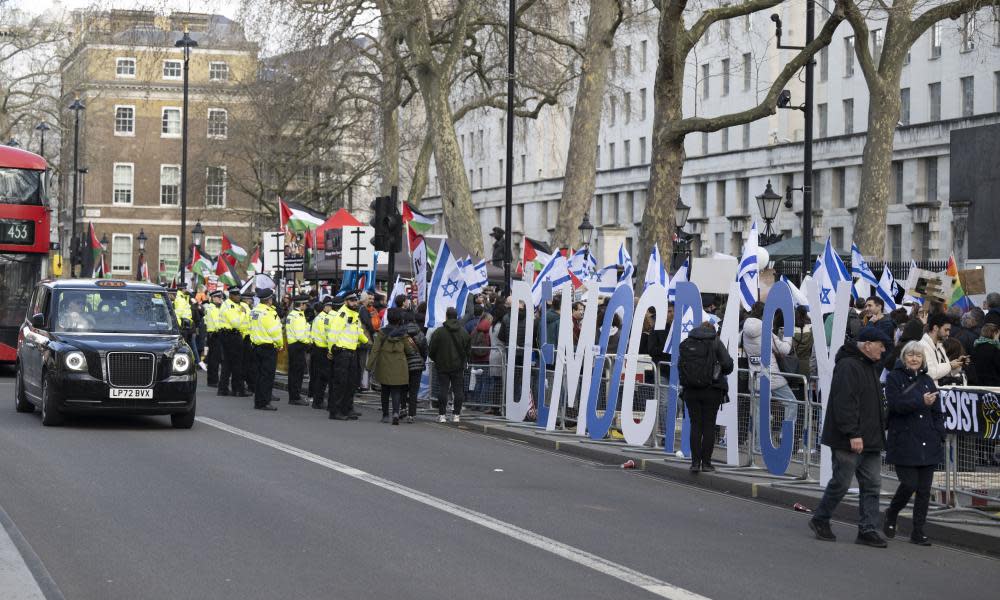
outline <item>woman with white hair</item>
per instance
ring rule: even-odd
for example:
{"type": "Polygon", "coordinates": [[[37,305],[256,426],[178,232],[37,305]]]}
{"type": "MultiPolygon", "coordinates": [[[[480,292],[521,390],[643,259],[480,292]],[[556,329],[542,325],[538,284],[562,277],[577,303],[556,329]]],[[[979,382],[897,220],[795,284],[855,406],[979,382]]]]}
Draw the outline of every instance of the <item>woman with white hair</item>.
{"type": "Polygon", "coordinates": [[[888,410],[886,462],[894,464],[899,484],[885,516],[882,530],[889,539],[895,537],[897,516],[914,494],[913,523],[910,539],[911,543],[926,546],[931,544],[923,531],[929,506],[931,484],[936,466],[943,461],[944,419],[935,382],[927,373],[924,348],[920,342],[910,341],[903,348],[899,359],[887,377],[885,388],[888,410]]]}

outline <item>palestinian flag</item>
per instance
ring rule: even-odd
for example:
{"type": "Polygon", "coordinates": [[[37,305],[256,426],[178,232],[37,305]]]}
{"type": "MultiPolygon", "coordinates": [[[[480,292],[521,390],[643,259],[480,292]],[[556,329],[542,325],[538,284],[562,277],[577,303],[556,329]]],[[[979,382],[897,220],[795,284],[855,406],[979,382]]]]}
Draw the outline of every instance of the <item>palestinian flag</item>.
{"type": "Polygon", "coordinates": [[[214,267],[212,260],[202,254],[197,246],[192,246],[192,258],[188,268],[192,273],[200,277],[205,278],[211,272],[214,267]]]}
{"type": "Polygon", "coordinates": [[[246,269],[248,274],[251,278],[253,275],[262,271],[263,265],[260,256],[260,247],[258,244],[253,251],[246,269]]]}
{"type": "Polygon", "coordinates": [[[965,293],[961,283],[956,262],[953,254],[949,259],[947,264],[946,273],[952,280],[952,287],[951,294],[948,301],[948,307],[957,306],[964,311],[970,310],[974,305],[965,293]]]}
{"type": "Polygon", "coordinates": [[[103,253],[96,259],[95,266],[92,276],[94,278],[104,278],[108,276],[103,253]]]}
{"type": "Polygon", "coordinates": [[[224,234],[223,234],[222,238],[220,255],[225,255],[225,259],[232,265],[234,265],[238,262],[245,262],[248,256],[246,250],[238,245],[232,243],[230,239],[224,234]]]}
{"type": "Polygon", "coordinates": [[[234,266],[230,261],[231,257],[221,252],[216,260],[214,272],[220,282],[231,288],[241,286],[241,282],[236,274],[234,266]]]}
{"type": "MultiPolygon", "coordinates": [[[[534,273],[540,272],[551,259],[554,254],[546,243],[526,237],[524,237],[522,262],[524,271],[534,273]]],[[[534,278],[532,274],[531,282],[534,278]]]]}
{"type": "Polygon", "coordinates": [[[298,232],[315,229],[326,221],[325,217],[319,213],[299,204],[291,202],[287,202],[279,198],[280,227],[284,230],[289,230],[294,232],[298,232]]]}
{"type": "Polygon", "coordinates": [[[427,265],[431,270],[436,263],[437,253],[430,245],[425,243],[425,238],[411,227],[407,227],[408,242],[411,258],[422,244],[424,248],[421,252],[426,251],[427,265]]]}
{"type": "Polygon", "coordinates": [[[103,253],[106,249],[101,243],[96,234],[97,233],[92,222],[89,229],[90,237],[90,247],[92,255],[92,262],[95,266],[95,270],[96,272],[98,260],[102,257],[103,253]]]}
{"type": "Polygon", "coordinates": [[[303,269],[307,270],[311,267],[313,260],[315,243],[314,242],[314,231],[306,231],[303,236],[304,240],[303,245],[304,246],[303,251],[304,258],[303,269]]]}
{"type": "Polygon", "coordinates": [[[141,281],[149,281],[149,273],[147,260],[146,260],[144,255],[140,254],[138,261],[138,279],[141,281]]]}
{"type": "Polygon", "coordinates": [[[438,221],[436,218],[427,216],[413,208],[408,202],[403,202],[402,220],[406,224],[418,234],[423,235],[427,234],[438,221]]]}

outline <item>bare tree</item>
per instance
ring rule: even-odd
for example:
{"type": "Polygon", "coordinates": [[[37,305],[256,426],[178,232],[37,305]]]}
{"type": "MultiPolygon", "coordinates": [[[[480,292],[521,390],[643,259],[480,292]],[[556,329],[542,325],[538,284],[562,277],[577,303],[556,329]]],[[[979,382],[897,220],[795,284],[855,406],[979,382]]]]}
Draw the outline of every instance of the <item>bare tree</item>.
{"type": "MultiPolygon", "coordinates": [[[[940,21],[969,15],[986,6],[1000,6],[1000,0],[957,0],[939,3],[927,9],[927,3],[920,0],[895,0],[890,4],[882,0],[874,2],[859,2],[848,0],[845,4],[847,19],[854,31],[855,49],[869,92],[868,128],[863,153],[859,199],[853,239],[863,254],[880,256],[884,253],[886,224],[889,199],[894,135],[899,120],[901,107],[900,78],[910,50],[923,33],[940,21]],[[885,35],[880,48],[873,47],[869,19],[873,14],[885,19],[885,35]]],[[[975,35],[964,26],[963,35],[975,35]]]]}

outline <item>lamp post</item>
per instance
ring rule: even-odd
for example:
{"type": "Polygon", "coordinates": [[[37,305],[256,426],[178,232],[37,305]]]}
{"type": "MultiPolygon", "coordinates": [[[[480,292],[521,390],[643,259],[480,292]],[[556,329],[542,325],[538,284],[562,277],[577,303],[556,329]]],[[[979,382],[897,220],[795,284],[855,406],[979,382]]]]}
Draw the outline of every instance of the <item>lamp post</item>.
{"type": "Polygon", "coordinates": [[[589,218],[589,213],[586,211],[578,228],[580,235],[581,246],[587,249],[589,255],[589,247],[594,228],[589,218]]]}
{"type": "MultiPolygon", "coordinates": [[[[73,197],[71,223],[71,242],[72,248],[79,249],[80,242],[77,230],[77,219],[79,188],[79,131],[80,111],[85,110],[85,106],[77,94],[68,109],[75,111],[74,130],[73,187],[73,197]]],[[[77,253],[75,261],[71,261],[71,274],[74,264],[79,266],[82,257],[77,253]]]]}
{"type": "Polygon", "coordinates": [[[183,49],[183,96],[182,119],[182,146],[180,204],[181,215],[180,232],[180,245],[182,256],[182,265],[186,263],[187,248],[186,243],[187,180],[188,138],[189,79],[189,64],[191,49],[198,46],[197,42],[190,37],[189,28],[185,25],[182,38],[176,41],[175,46],[183,49]]]}
{"type": "Polygon", "coordinates": [[[44,121],[43,121],[36,125],[35,130],[40,131],[40,151],[39,153],[43,158],[45,154],[45,135],[48,130],[50,130],[50,126],[44,121]]]}
{"type": "Polygon", "coordinates": [[[514,72],[515,66],[516,18],[516,0],[508,0],[507,76],[506,121],[506,163],[505,200],[505,250],[504,263],[505,291],[509,295],[511,282],[511,270],[513,257],[512,250],[512,212],[513,208],[512,193],[512,183],[514,170],[513,155],[515,80],[514,72]]]}
{"type": "Polygon", "coordinates": [[[139,250],[139,265],[138,265],[136,278],[141,281],[144,280],[142,272],[142,268],[145,263],[145,259],[144,254],[146,241],[148,240],[147,236],[144,233],[144,229],[141,228],[137,238],[139,250]]]}
{"type": "Polygon", "coordinates": [[[204,234],[204,230],[199,220],[191,231],[192,235],[192,244],[200,249],[203,240],[204,234]]]}
{"type": "Polygon", "coordinates": [[[768,180],[764,192],[756,197],[759,211],[761,216],[765,222],[765,229],[763,234],[759,238],[759,246],[765,246],[778,242],[782,236],[774,232],[772,224],[775,219],[779,209],[782,197],[774,192],[770,180],[768,180]]]}
{"type": "Polygon", "coordinates": [[[676,271],[683,263],[683,258],[685,258],[689,250],[691,235],[683,231],[689,216],[691,207],[683,203],[683,199],[678,196],[675,207],[675,218],[676,228],[673,251],[672,264],[672,270],[676,271]]]}

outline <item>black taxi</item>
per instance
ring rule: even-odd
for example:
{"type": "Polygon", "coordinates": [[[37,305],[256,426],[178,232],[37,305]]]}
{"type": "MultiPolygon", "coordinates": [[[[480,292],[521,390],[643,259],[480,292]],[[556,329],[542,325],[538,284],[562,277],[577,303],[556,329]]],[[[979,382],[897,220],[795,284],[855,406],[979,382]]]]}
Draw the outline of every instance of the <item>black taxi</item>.
{"type": "Polygon", "coordinates": [[[41,410],[43,426],[60,425],[68,413],[169,415],[174,428],[191,428],[195,419],[197,378],[195,357],[182,337],[172,305],[164,288],[153,284],[110,279],[42,281],[34,289],[25,320],[19,331],[16,363],[15,404],[17,412],[34,412],[36,405],[41,410]]]}

